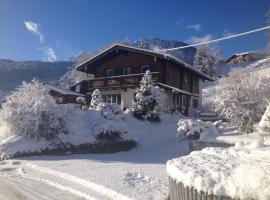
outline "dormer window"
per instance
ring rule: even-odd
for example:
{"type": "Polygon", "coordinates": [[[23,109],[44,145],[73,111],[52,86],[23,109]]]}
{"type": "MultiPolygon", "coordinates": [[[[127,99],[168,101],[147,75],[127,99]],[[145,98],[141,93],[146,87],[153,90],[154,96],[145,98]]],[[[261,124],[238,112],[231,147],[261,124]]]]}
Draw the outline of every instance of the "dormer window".
{"type": "Polygon", "coordinates": [[[184,83],[188,83],[188,73],[185,72],[184,75],[184,83]]]}
{"type": "Polygon", "coordinates": [[[107,73],[107,77],[115,76],[114,75],[114,69],[108,69],[106,75],[107,73]]]}
{"type": "Polygon", "coordinates": [[[145,73],[148,69],[149,71],[150,66],[149,68],[149,65],[142,65],[141,68],[141,73],[145,73]]]}
{"type": "Polygon", "coordinates": [[[128,67],[123,67],[123,75],[127,75],[131,74],[131,67],[130,66],[128,67]]]}

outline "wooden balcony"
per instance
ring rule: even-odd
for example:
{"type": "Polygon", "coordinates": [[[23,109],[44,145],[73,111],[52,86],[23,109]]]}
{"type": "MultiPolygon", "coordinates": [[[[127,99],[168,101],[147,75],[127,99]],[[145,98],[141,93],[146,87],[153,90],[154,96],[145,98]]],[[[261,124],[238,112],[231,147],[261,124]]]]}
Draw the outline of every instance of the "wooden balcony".
{"type": "MultiPolygon", "coordinates": [[[[101,88],[118,88],[124,87],[122,88],[133,87],[137,87],[142,78],[144,74],[143,73],[141,74],[136,74],[124,75],[108,77],[104,77],[91,79],[87,81],[88,83],[88,88],[89,90],[101,88]]],[[[159,80],[159,72],[153,72],[151,73],[153,81],[156,82],[159,80]]]]}

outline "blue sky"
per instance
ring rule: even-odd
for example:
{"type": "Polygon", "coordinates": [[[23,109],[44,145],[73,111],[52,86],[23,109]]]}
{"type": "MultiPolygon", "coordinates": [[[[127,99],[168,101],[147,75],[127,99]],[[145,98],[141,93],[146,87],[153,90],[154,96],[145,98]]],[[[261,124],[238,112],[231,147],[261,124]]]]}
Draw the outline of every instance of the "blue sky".
{"type": "MultiPolygon", "coordinates": [[[[108,0],[104,1],[98,0],[6,0],[0,0],[0,58],[5,58],[17,60],[66,60],[78,53],[82,51],[90,51],[110,42],[123,39],[135,40],[142,37],[157,37],[159,38],[193,42],[200,38],[216,38],[221,37],[225,34],[238,33],[265,26],[266,24],[266,13],[270,6],[270,0],[180,0],[176,1],[140,0],[108,0]]],[[[233,53],[258,49],[265,47],[267,41],[266,32],[261,32],[240,38],[222,42],[219,44],[224,55],[227,56],[233,53]]]]}

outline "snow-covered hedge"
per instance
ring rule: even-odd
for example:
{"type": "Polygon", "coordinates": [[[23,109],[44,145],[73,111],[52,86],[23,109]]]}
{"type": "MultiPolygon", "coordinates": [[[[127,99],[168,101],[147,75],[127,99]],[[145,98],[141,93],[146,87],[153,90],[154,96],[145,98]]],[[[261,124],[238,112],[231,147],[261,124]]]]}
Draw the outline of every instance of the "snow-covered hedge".
{"type": "Polygon", "coordinates": [[[11,135],[22,136],[33,138],[44,138],[47,140],[52,140],[56,138],[59,134],[67,134],[68,132],[66,124],[65,114],[63,110],[59,108],[52,96],[50,96],[48,92],[48,88],[36,80],[31,81],[33,82],[28,83],[24,83],[20,86],[6,98],[6,102],[2,104],[2,108],[0,111],[0,136],[7,136],[11,135]]]}
{"type": "Polygon", "coordinates": [[[268,103],[270,87],[270,78],[265,77],[258,73],[251,72],[247,70],[243,69],[236,69],[230,72],[228,77],[221,78],[218,82],[215,91],[213,98],[210,99],[213,106],[214,111],[218,112],[221,116],[230,120],[234,124],[240,126],[241,129],[246,132],[250,132],[253,131],[253,125],[259,121],[265,110],[268,103]]]}
{"type": "Polygon", "coordinates": [[[178,123],[178,132],[176,136],[179,139],[183,138],[188,137],[192,139],[209,139],[217,136],[220,135],[220,132],[222,128],[221,123],[220,121],[214,122],[204,122],[200,120],[194,119],[180,119],[178,123]]]}

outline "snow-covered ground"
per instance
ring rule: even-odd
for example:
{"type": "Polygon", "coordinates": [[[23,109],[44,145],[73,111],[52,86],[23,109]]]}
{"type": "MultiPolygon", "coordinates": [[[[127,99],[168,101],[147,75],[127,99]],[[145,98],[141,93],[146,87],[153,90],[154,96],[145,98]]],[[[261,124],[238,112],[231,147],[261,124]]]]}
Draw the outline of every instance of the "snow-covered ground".
{"type": "Polygon", "coordinates": [[[193,187],[199,191],[203,191],[212,194],[226,196],[236,199],[255,199],[266,200],[270,199],[270,153],[270,146],[267,146],[261,142],[255,141],[249,145],[243,146],[239,144],[235,147],[225,149],[223,148],[206,148],[201,151],[195,151],[187,156],[182,157],[168,161],[166,169],[168,173],[171,177],[179,182],[181,182],[186,186],[193,187]]]}
{"type": "MultiPolygon", "coordinates": [[[[145,121],[139,121],[130,116],[126,119],[130,124],[129,128],[138,143],[137,147],[130,151],[111,154],[91,154],[77,155],[55,156],[42,156],[8,160],[0,162],[0,175],[5,177],[8,181],[13,182],[22,183],[26,180],[31,180],[38,183],[34,186],[38,188],[41,183],[48,185],[60,191],[67,191],[70,195],[70,199],[74,199],[74,195],[79,199],[165,199],[168,193],[168,176],[165,169],[166,161],[173,158],[188,154],[189,150],[187,139],[178,143],[175,137],[177,130],[178,115],[162,114],[162,123],[152,123],[145,121]]],[[[39,190],[41,196],[43,190],[39,190]]]]}

